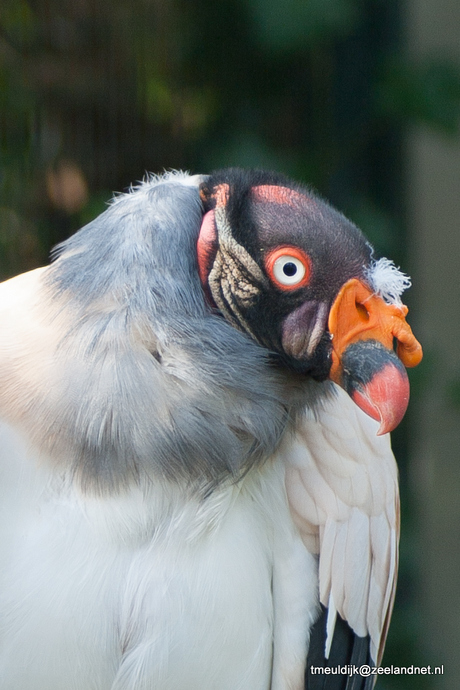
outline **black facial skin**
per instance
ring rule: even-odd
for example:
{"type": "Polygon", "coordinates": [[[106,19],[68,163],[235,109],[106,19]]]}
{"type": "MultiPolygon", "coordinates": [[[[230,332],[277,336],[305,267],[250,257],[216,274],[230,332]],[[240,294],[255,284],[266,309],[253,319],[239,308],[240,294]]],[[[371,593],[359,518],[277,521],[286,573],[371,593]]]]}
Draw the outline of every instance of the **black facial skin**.
{"type": "Polygon", "coordinates": [[[327,327],[327,317],[321,322],[323,333],[314,351],[309,355],[293,356],[283,344],[283,327],[286,334],[286,318],[307,303],[313,321],[301,325],[311,331],[320,305],[327,305],[326,316],[341,286],[349,279],[355,277],[364,280],[364,269],[371,261],[372,249],[358,228],[308,189],[280,175],[261,171],[245,171],[237,168],[214,172],[201,187],[205,211],[216,207],[212,192],[220,185],[229,185],[229,197],[225,209],[233,237],[257,263],[266,275],[265,257],[269,251],[283,245],[295,246],[305,251],[311,260],[311,277],[307,286],[285,291],[269,280],[266,287],[260,290],[252,304],[244,308],[238,307],[256,340],[272,352],[275,361],[298,372],[307,373],[319,380],[326,379],[331,365],[331,342],[327,327]],[[254,198],[253,189],[260,186],[275,186],[294,191],[292,204],[254,198]]]}

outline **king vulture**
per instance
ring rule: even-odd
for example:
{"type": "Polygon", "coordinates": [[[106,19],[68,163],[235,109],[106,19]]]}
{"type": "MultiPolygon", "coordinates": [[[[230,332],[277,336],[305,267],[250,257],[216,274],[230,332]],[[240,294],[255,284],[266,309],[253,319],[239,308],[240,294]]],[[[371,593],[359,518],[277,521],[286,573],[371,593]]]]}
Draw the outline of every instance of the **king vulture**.
{"type": "Polygon", "coordinates": [[[399,297],[410,281],[388,259],[374,259],[372,247],[353,224],[308,189],[275,173],[226,169],[203,177],[178,172],[151,177],[128,193],[116,197],[105,212],[57,248],[51,264],[6,281],[0,287],[0,687],[4,690],[280,690],[372,688],[375,676],[337,675],[336,665],[379,664],[391,613],[396,581],[399,520],[397,473],[388,434],[403,418],[409,395],[406,367],[418,364],[422,351],[405,319],[407,310],[399,297]],[[332,668],[326,676],[315,671],[317,666],[332,668]]]}

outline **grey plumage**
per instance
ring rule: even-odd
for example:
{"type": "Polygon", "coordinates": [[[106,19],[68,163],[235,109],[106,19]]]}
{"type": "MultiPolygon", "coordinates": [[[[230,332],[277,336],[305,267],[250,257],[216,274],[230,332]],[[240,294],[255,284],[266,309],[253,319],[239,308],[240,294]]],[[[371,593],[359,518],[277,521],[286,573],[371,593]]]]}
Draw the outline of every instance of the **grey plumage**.
{"type": "MultiPolygon", "coordinates": [[[[64,389],[59,392],[59,412],[49,410],[44,414],[60,426],[58,437],[49,427],[47,448],[55,457],[64,455],[86,488],[110,491],[142,475],[188,480],[204,489],[229,477],[237,478],[253,464],[270,455],[278,443],[288,421],[293,395],[286,392],[286,380],[269,364],[267,352],[206,307],[198,277],[195,248],[202,215],[197,186],[177,184],[174,174],[163,178],[153,178],[133,192],[116,198],[107,211],[59,247],[47,279],[56,319],[62,307],[73,312],[72,324],[62,337],[59,350],[68,363],[64,389]]],[[[304,381],[305,392],[315,385],[304,381]]]]}

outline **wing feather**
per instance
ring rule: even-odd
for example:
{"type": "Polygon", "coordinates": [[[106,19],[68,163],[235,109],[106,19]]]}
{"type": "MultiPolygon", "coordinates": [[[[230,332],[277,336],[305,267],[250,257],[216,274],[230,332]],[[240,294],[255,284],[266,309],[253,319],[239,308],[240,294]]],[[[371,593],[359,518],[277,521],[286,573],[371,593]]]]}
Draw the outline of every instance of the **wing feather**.
{"type": "Polygon", "coordinates": [[[399,500],[396,464],[391,449],[389,435],[377,437],[378,424],[362,412],[340,388],[334,386],[334,394],[313,413],[308,411],[297,425],[295,435],[285,447],[286,485],[292,517],[300,532],[305,545],[311,552],[319,553],[319,587],[321,604],[329,609],[326,651],[330,650],[336,612],[346,622],[357,636],[370,639],[370,657],[378,663],[381,659],[388,621],[393,603],[397,569],[397,554],[399,534],[399,500]]]}

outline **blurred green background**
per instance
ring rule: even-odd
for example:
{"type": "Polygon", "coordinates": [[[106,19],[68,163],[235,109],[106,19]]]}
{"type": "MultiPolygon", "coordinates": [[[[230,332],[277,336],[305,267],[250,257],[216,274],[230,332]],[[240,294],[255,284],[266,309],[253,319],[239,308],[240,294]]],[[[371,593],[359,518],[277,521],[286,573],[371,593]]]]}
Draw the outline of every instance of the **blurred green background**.
{"type": "Polygon", "coordinates": [[[379,688],[459,688],[460,522],[459,438],[460,376],[457,321],[460,284],[458,268],[460,153],[460,16],[458,0],[215,0],[211,3],[182,0],[0,0],[0,274],[3,279],[47,262],[50,248],[103,210],[113,190],[121,191],[150,172],[176,167],[202,173],[226,165],[272,168],[309,183],[361,226],[378,250],[414,275],[416,287],[406,297],[427,352],[424,364],[412,374],[413,402],[408,418],[393,437],[401,472],[403,514],[400,581],[384,664],[444,665],[444,676],[395,676],[379,680],[379,688]]]}

